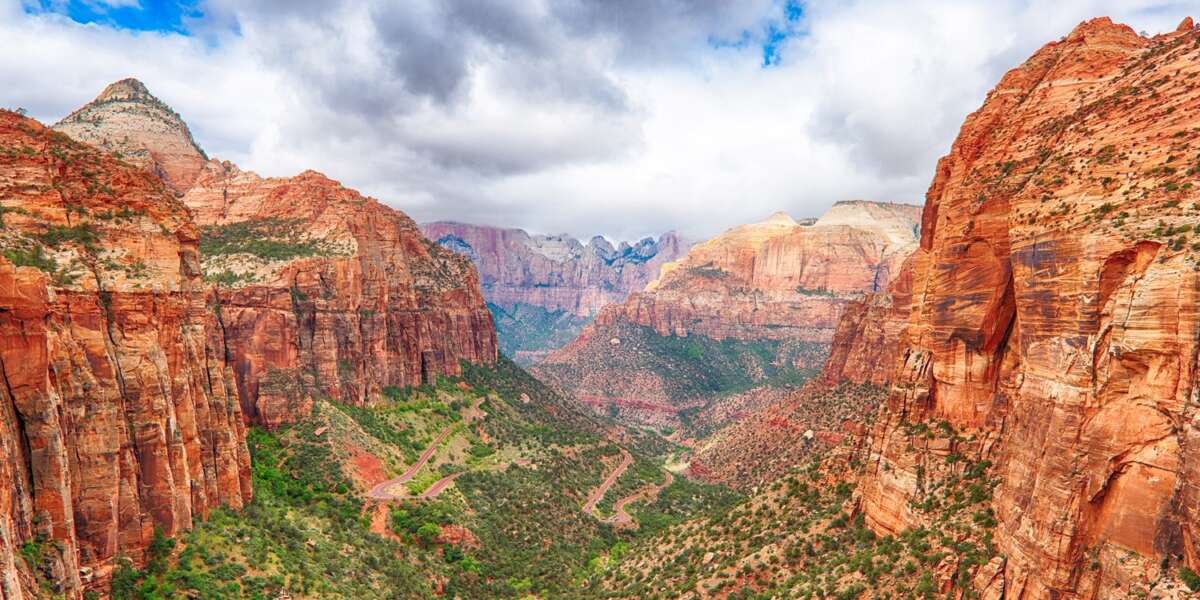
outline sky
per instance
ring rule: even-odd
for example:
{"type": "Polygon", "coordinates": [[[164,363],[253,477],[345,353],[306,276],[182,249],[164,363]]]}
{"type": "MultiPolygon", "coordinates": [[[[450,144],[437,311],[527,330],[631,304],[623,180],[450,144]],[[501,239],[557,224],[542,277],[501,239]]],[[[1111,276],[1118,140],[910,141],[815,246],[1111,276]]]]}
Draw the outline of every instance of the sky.
{"type": "Polygon", "coordinates": [[[1189,13],[1200,17],[1200,1],[1128,0],[408,0],[0,0],[0,106],[23,109],[49,124],[95,97],[111,81],[134,76],[185,118],[205,152],[268,176],[287,176],[312,168],[422,220],[457,220],[589,238],[634,239],[671,230],[697,240],[782,210],[796,217],[816,216],[838,200],[859,198],[921,204],[938,158],[947,152],[963,121],[1007,70],[1087,18],[1105,15],[1150,34],[1171,30],[1189,13]]]}

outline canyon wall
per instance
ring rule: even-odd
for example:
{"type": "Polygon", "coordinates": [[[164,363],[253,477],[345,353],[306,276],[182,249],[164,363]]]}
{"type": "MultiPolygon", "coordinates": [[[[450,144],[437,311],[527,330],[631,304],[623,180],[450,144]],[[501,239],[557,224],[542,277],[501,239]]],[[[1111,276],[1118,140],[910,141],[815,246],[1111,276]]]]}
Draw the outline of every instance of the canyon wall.
{"type": "Polygon", "coordinates": [[[252,497],[243,418],[219,330],[201,278],[197,231],[186,209],[153,175],[10,112],[0,110],[0,382],[0,599],[17,600],[50,592],[78,598],[84,588],[103,589],[118,556],[139,562],[156,529],[173,536],[218,506],[240,507],[252,497]]]}
{"type": "Polygon", "coordinates": [[[871,457],[859,490],[867,524],[884,535],[922,524],[909,502],[918,497],[930,459],[940,464],[958,454],[988,460],[999,482],[993,491],[998,557],[975,581],[986,598],[1133,598],[1183,566],[1200,571],[1200,467],[1196,375],[1200,295],[1197,184],[1200,144],[1200,39],[1188,18],[1175,33],[1148,38],[1103,18],[1083,23],[1062,40],[1048,44],[1008,74],[967,119],[949,154],[940,161],[924,207],[920,247],[910,261],[911,304],[899,341],[888,401],[871,433],[871,457]],[[958,434],[936,448],[929,447],[911,424],[936,420],[958,434]]]}
{"type": "Polygon", "coordinates": [[[692,247],[684,258],[664,265],[658,279],[620,305],[607,308],[596,317],[598,327],[624,321],[649,327],[661,335],[701,335],[716,339],[783,339],[830,343],[843,306],[849,301],[885,289],[905,258],[915,248],[920,208],[912,205],[843,200],[814,222],[801,224],[780,213],[763,222],[740,226],[692,247]]]}

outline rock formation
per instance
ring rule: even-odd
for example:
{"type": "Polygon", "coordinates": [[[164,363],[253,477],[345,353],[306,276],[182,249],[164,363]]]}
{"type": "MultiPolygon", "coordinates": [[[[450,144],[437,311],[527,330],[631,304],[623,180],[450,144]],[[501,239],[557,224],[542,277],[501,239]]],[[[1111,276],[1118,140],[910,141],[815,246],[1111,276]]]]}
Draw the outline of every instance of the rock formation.
{"type": "Polygon", "coordinates": [[[12,112],[0,111],[0,382],[0,599],[19,600],[50,592],[77,599],[85,588],[102,590],[118,556],[139,562],[156,529],[173,536],[219,505],[240,507],[252,497],[243,419],[221,337],[201,279],[197,231],[186,208],[154,176],[12,112]]]}
{"type": "Polygon", "coordinates": [[[237,378],[239,394],[248,417],[271,427],[305,415],[314,393],[348,403],[361,404],[387,386],[420,385],[439,375],[459,375],[460,360],[489,364],[497,358],[496,336],[471,262],[428,241],[409,217],[311,170],[291,178],[262,178],[226,162],[210,161],[184,198],[201,227],[204,276],[219,284],[219,317],[237,378]]]}
{"type": "MultiPolygon", "coordinates": [[[[793,385],[806,372],[814,372],[823,365],[843,308],[853,302],[864,302],[867,294],[883,292],[917,242],[919,206],[860,201],[837,202],[822,218],[801,224],[781,213],[761,223],[739,226],[691,248],[685,257],[664,265],[659,278],[621,304],[606,307],[572,343],[553,353],[535,367],[535,373],[600,410],[646,424],[679,426],[680,411],[700,411],[705,430],[715,424],[702,415],[732,413],[709,405],[718,396],[759,409],[764,403],[745,403],[738,393],[750,387],[775,382],[793,385]]],[[[884,311],[882,298],[871,300],[884,311]]]]}
{"type": "Polygon", "coordinates": [[[658,279],[622,304],[601,312],[596,321],[598,327],[619,322],[635,323],[652,328],[661,335],[685,336],[696,334],[716,339],[786,339],[829,343],[832,339],[842,307],[850,299],[862,298],[864,294],[884,290],[908,254],[916,247],[918,206],[860,201],[841,201],[812,224],[800,224],[781,212],[762,222],[736,227],[710,240],[693,246],[684,258],[664,265],[658,279]]]}
{"type": "Polygon", "coordinates": [[[688,246],[673,233],[662,234],[657,241],[647,237],[633,245],[623,241],[615,248],[604,237],[596,236],[586,244],[566,235],[531,235],[522,230],[448,222],[422,224],[424,234],[444,247],[469,257],[478,269],[484,295],[494,312],[502,349],[523,365],[532,363],[574,338],[588,321],[604,306],[624,301],[631,292],[640,291],[657,276],[661,266],[682,256],[688,246]]]}
{"type": "Polygon", "coordinates": [[[208,158],[194,141],[186,124],[176,112],[153,96],[141,82],[135,79],[123,79],[107,86],[96,99],[62,119],[54,128],[77,140],[107,151],[129,162],[149,169],[161,178],[175,195],[180,195],[190,187],[208,158]]]}
{"type": "Polygon", "coordinates": [[[108,86],[100,96],[59,123],[55,128],[120,155],[160,176],[192,211],[200,232],[201,267],[206,281],[218,285],[216,314],[236,377],[238,394],[247,417],[262,425],[275,426],[304,416],[314,394],[358,404],[387,386],[414,385],[459,372],[459,360],[488,364],[496,359],[496,344],[492,321],[479,290],[478,279],[469,262],[427,241],[409,217],[311,170],[291,178],[263,178],[227,162],[206,159],[178,115],[155,97],[137,80],[127,79],[108,86]]]}
{"type": "Polygon", "coordinates": [[[1148,38],[1105,18],[1086,22],[1006,74],[979,110],[968,117],[949,154],[940,161],[924,207],[920,248],[911,261],[911,308],[900,340],[888,403],[872,434],[871,461],[862,482],[861,507],[871,528],[891,534],[922,523],[908,501],[916,497],[929,462],[964,455],[994,463],[997,560],[976,583],[985,598],[1133,598],[1146,591],[1140,584],[1185,567],[1200,571],[1200,470],[1196,358],[1200,348],[1199,206],[1195,195],[1200,147],[1200,40],[1189,19],[1174,33],[1148,38]],[[938,421],[959,434],[935,449],[914,441],[912,422],[938,421]]]}

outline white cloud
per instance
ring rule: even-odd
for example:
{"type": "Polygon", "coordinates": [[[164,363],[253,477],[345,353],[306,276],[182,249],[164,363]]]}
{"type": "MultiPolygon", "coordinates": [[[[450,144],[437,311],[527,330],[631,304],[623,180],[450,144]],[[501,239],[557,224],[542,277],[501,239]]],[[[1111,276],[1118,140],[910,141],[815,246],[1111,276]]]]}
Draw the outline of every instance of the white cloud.
{"type": "Polygon", "coordinates": [[[607,2],[595,0],[415,1],[396,5],[350,2],[240,2],[209,0],[204,20],[188,23],[195,35],[140,33],[79,24],[53,14],[27,15],[17,0],[0,0],[0,35],[7,48],[0,60],[0,105],[21,106],[50,123],[88,100],[110,81],[134,75],[185,117],[205,150],[265,174],[286,175],[314,167],[421,219],[454,219],[589,236],[633,237],[673,229],[699,237],[784,209],[796,216],[816,215],[835,200],[859,197],[920,203],[938,157],[947,151],[962,121],[1006,70],[1086,18],[1105,14],[1150,33],[1170,29],[1196,5],[1190,2],[1090,0],[979,2],[948,0],[807,1],[799,27],[806,35],[784,41],[779,65],[762,69],[761,39],[768,21],[782,19],[781,0],[743,2],[666,0],[607,2]],[[745,40],[740,47],[711,45],[710,40],[745,40]]]}

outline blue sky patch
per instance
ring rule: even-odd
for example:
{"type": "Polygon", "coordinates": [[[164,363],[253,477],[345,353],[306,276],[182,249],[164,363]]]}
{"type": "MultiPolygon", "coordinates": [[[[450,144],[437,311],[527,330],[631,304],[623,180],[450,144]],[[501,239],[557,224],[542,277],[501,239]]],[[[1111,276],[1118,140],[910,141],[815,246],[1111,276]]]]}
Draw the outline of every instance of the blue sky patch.
{"type": "Polygon", "coordinates": [[[761,32],[743,31],[738,37],[730,39],[712,36],[708,37],[708,45],[715,49],[744,49],[756,44],[761,44],[762,61],[760,65],[764,68],[778,65],[782,57],[783,48],[789,39],[802,35],[800,23],[804,15],[803,7],[800,0],[788,0],[783,4],[780,17],[768,19],[761,32]]]}
{"type": "Polygon", "coordinates": [[[203,16],[198,0],[28,0],[23,3],[26,12],[32,14],[53,13],[62,14],[79,23],[104,25],[120,29],[188,34],[185,21],[203,16]]]}

